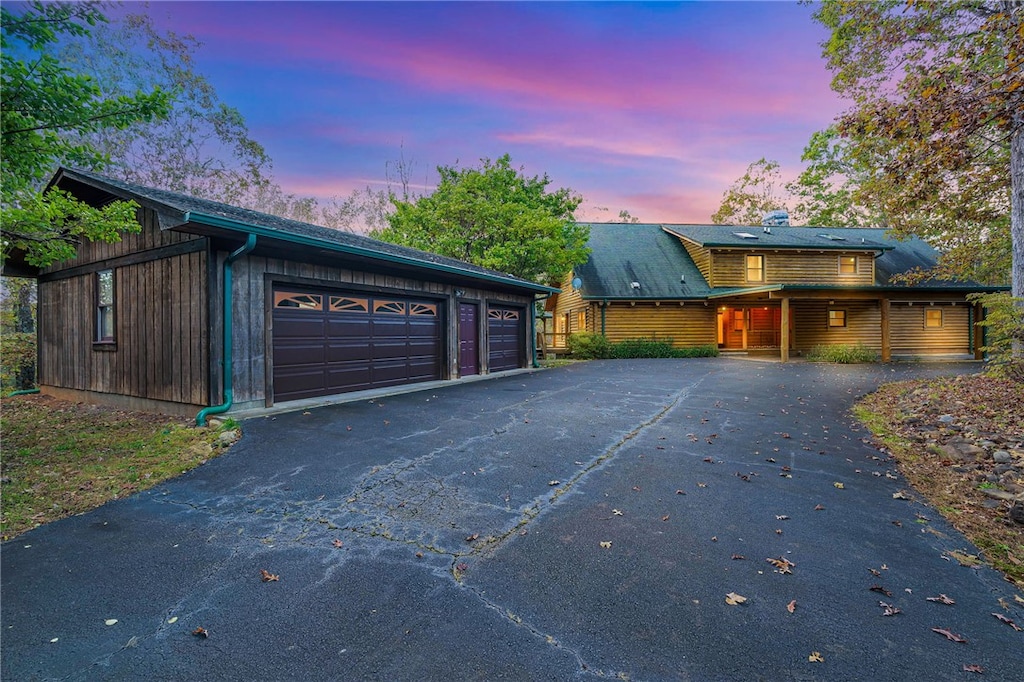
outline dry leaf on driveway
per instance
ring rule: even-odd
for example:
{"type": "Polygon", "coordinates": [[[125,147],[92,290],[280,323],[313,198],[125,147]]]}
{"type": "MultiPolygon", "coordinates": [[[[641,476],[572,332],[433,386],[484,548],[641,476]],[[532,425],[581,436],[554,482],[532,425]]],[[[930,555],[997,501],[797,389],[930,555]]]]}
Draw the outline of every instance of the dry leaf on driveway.
{"type": "Polygon", "coordinates": [[[992,613],[993,616],[1002,622],[1008,625],[1018,632],[1022,631],[1022,628],[1019,626],[1012,620],[1001,614],[997,613],[992,613]]]}
{"type": "Polygon", "coordinates": [[[937,597],[927,597],[926,600],[943,604],[947,605],[951,605],[955,604],[955,601],[944,594],[941,594],[937,597]]]}
{"type": "Polygon", "coordinates": [[[260,573],[262,582],[268,582],[279,581],[279,575],[273,574],[269,572],[264,569],[261,569],[260,573]]]}
{"type": "Polygon", "coordinates": [[[808,657],[808,661],[813,662],[824,662],[824,658],[819,651],[813,651],[808,657]]]}
{"type": "Polygon", "coordinates": [[[793,600],[787,604],[787,611],[791,614],[795,612],[797,604],[796,600],[793,600]]]}
{"type": "Polygon", "coordinates": [[[727,604],[732,605],[739,605],[745,603],[747,600],[747,598],[733,592],[729,592],[726,596],[725,600],[727,604]]]}
{"type": "Polygon", "coordinates": [[[947,629],[939,628],[932,628],[932,631],[942,635],[951,641],[959,643],[963,643],[967,644],[968,640],[954,633],[947,629]]]}

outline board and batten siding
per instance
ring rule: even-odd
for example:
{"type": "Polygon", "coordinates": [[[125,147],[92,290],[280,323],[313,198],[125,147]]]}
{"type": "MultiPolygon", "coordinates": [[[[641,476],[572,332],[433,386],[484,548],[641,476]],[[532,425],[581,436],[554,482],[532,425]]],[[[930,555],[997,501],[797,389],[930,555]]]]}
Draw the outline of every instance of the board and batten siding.
{"type": "Polygon", "coordinates": [[[954,354],[971,352],[971,338],[969,304],[932,306],[925,304],[917,304],[910,306],[904,303],[893,303],[890,308],[890,337],[893,354],[905,355],[954,354]],[[929,309],[942,311],[942,327],[925,327],[925,311],[929,309]]]}
{"type": "Polygon", "coordinates": [[[760,250],[713,250],[711,267],[712,277],[708,281],[712,287],[735,286],[756,286],[764,284],[830,284],[856,286],[871,286],[874,282],[874,260],[869,253],[847,253],[838,251],[822,252],[800,252],[760,250]],[[764,282],[747,282],[746,277],[745,257],[749,255],[764,255],[764,282]],[[839,256],[857,256],[857,274],[839,275],[839,256]]]}
{"type": "MultiPolygon", "coordinates": [[[[618,342],[630,339],[645,338],[666,339],[671,338],[675,347],[690,347],[716,344],[716,307],[699,304],[680,305],[676,302],[665,302],[660,305],[645,302],[632,305],[617,302],[606,307],[604,321],[605,335],[610,342],[618,342]]],[[[594,315],[601,314],[599,309],[594,315]]]]}
{"type": "MultiPolygon", "coordinates": [[[[271,313],[272,286],[331,288],[388,292],[406,296],[421,296],[438,300],[443,310],[443,356],[442,379],[458,376],[458,300],[481,304],[479,346],[483,352],[488,346],[486,306],[491,303],[522,307],[531,316],[533,297],[500,293],[464,286],[459,287],[420,279],[257,256],[245,256],[233,264],[233,387],[235,408],[264,407],[272,398],[271,367],[267,359],[272,352],[273,320],[271,313]],[[458,299],[453,295],[456,287],[465,293],[458,299]]],[[[211,350],[213,366],[219,366],[222,359],[220,344],[214,344],[211,350]]],[[[225,253],[219,253],[216,281],[220,287],[225,253]]],[[[222,334],[221,322],[215,316],[214,339],[222,334]]],[[[533,339],[526,338],[527,358],[532,352],[533,339]]],[[[481,372],[486,369],[487,353],[481,352],[481,372]]],[[[212,378],[217,395],[220,391],[220,378],[212,378]]]]}
{"type": "Polygon", "coordinates": [[[42,346],[39,382],[42,387],[115,394],[139,398],[138,407],[154,407],[143,402],[148,400],[187,405],[188,409],[174,410],[172,405],[165,406],[174,412],[187,413],[195,406],[207,404],[209,393],[208,381],[206,283],[206,251],[197,251],[113,268],[115,293],[114,325],[115,345],[95,346],[97,272],[89,271],[69,277],[42,280],[39,284],[39,340],[42,346]]]}

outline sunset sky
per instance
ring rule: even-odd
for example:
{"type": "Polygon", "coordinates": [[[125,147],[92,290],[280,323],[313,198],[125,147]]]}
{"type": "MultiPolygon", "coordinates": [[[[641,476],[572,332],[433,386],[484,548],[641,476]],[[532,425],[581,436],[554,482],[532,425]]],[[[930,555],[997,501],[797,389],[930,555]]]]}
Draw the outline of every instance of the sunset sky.
{"type": "Polygon", "coordinates": [[[275,177],[287,192],[321,197],[342,196],[365,186],[382,187],[386,164],[402,156],[412,164],[412,182],[434,187],[437,165],[473,166],[506,153],[530,175],[548,173],[555,187],[570,187],[586,198],[578,218],[610,221],[623,209],[646,222],[707,222],[725,190],[751,162],[763,156],[779,160],[788,176],[798,173],[800,152],[812,133],[829,125],[844,106],[830,90],[820,46],[826,31],[811,20],[812,7],[789,2],[611,3],[158,2],[148,8],[158,26],[193,35],[202,42],[195,67],[212,81],[223,100],[243,112],[253,137],[265,145],[274,162],[275,177]]]}

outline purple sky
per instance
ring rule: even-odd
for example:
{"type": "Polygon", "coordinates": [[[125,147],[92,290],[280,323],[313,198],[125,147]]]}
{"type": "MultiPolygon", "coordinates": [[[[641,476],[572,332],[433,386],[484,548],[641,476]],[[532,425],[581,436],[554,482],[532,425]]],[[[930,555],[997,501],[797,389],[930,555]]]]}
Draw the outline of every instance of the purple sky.
{"type": "Polygon", "coordinates": [[[160,2],[149,7],[158,25],[198,37],[197,69],[211,80],[223,100],[243,112],[253,136],[265,145],[275,164],[275,177],[287,192],[321,197],[342,196],[365,186],[383,187],[386,163],[403,157],[413,164],[412,182],[434,186],[437,165],[475,166],[482,157],[494,159],[506,153],[530,175],[548,173],[555,187],[570,187],[585,197],[580,219],[613,220],[623,208],[643,221],[708,222],[726,187],[762,155],[780,161],[788,176],[799,172],[799,156],[812,132],[827,127],[844,106],[828,88],[830,78],[819,52],[826,32],[811,20],[812,7],[789,2],[622,3],[160,2]]]}

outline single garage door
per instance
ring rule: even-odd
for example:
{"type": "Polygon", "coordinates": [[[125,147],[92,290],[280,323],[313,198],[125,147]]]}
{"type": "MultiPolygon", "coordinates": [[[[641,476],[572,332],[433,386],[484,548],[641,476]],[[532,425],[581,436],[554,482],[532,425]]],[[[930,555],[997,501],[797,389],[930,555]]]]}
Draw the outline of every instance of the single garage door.
{"type": "Polygon", "coordinates": [[[492,372],[518,368],[523,366],[523,360],[525,356],[525,317],[521,309],[491,306],[488,310],[488,346],[489,368],[492,372]]]}
{"type": "Polygon", "coordinates": [[[274,290],[273,327],[273,395],[276,402],[439,379],[441,370],[441,327],[438,303],[434,301],[402,297],[298,288],[282,288],[274,290]]]}

